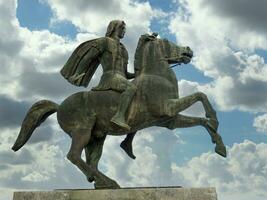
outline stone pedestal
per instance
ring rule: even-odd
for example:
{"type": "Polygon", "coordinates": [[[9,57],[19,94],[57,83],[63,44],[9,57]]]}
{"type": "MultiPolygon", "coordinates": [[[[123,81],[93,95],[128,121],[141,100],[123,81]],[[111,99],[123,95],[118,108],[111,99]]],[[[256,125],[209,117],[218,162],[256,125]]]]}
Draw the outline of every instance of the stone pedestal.
{"type": "Polygon", "coordinates": [[[152,188],[126,188],[122,189],[94,190],[60,190],[50,191],[20,192],[15,192],[13,200],[217,200],[215,188],[189,188],[167,187],[154,187],[152,188]]]}

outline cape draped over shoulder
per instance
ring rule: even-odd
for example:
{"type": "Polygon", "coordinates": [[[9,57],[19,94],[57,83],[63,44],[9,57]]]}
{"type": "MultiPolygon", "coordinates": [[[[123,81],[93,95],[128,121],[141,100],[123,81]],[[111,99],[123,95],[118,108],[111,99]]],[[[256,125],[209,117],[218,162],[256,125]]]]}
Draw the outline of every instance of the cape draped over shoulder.
{"type": "Polygon", "coordinates": [[[104,48],[103,43],[104,38],[97,38],[99,39],[95,39],[84,42],[77,47],[71,55],[67,62],[66,63],[63,67],[60,72],[63,77],[69,82],[74,85],[87,87],[100,62],[98,58],[99,56],[102,52],[104,48]]]}

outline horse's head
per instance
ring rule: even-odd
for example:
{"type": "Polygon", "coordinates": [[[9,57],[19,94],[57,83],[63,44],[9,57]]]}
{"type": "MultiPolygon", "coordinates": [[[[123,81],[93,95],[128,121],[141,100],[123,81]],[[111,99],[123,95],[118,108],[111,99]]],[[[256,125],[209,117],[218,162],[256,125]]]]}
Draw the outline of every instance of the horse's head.
{"type": "Polygon", "coordinates": [[[191,47],[184,47],[178,46],[175,44],[171,42],[166,39],[160,40],[162,39],[158,39],[159,42],[162,43],[163,48],[167,49],[163,52],[163,55],[168,63],[171,64],[176,64],[174,63],[180,64],[185,63],[183,64],[188,64],[191,60],[193,56],[193,51],[189,48],[191,47]]]}
{"type": "Polygon", "coordinates": [[[168,64],[175,64],[175,63],[179,64],[183,63],[186,64],[190,62],[192,57],[193,57],[193,51],[188,47],[182,47],[177,45],[172,42],[168,41],[167,39],[163,39],[157,38],[157,34],[153,33],[152,35],[147,34],[143,35],[139,38],[139,40],[135,55],[135,61],[134,65],[137,72],[141,70],[141,68],[145,67],[149,67],[151,64],[154,65],[163,61],[164,61],[168,64]]]}

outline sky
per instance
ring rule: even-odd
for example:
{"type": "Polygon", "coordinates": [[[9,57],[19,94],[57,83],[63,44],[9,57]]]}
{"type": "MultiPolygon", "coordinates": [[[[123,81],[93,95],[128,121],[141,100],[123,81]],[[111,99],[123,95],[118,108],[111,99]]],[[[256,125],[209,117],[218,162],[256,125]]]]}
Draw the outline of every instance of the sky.
{"type": "MultiPolygon", "coordinates": [[[[140,34],[158,32],[160,38],[165,38],[182,46],[189,46],[194,52],[192,63],[173,68],[178,80],[180,97],[199,91],[206,93],[216,111],[220,123],[218,131],[221,135],[227,148],[228,156],[223,158],[214,153],[214,147],[206,131],[201,127],[170,130],[163,128],[153,127],[139,131],[135,138],[133,146],[137,159],[132,161],[118,146],[124,137],[108,137],[105,143],[102,157],[100,161],[100,170],[115,180],[123,187],[165,186],[202,187],[216,187],[219,200],[233,199],[238,200],[246,200],[250,199],[265,200],[267,196],[267,83],[267,30],[266,26],[267,8],[267,1],[257,0],[212,1],[204,0],[89,0],[66,1],[54,0],[0,0],[0,157],[0,200],[11,200],[14,191],[27,190],[50,190],[64,188],[93,188],[92,184],[87,182],[82,173],[65,158],[70,145],[70,139],[58,126],[55,115],[53,115],[37,129],[26,145],[19,151],[14,153],[11,148],[18,134],[21,123],[29,107],[38,100],[47,99],[59,103],[75,92],[87,90],[98,84],[103,70],[99,67],[88,88],[79,88],[71,85],[60,75],[59,71],[75,48],[84,41],[104,36],[109,21],[116,19],[123,19],[127,25],[127,31],[123,41],[129,53],[129,71],[133,72],[133,57],[140,34]]],[[[199,102],[183,113],[192,116],[204,116],[204,110],[199,102]]]]}

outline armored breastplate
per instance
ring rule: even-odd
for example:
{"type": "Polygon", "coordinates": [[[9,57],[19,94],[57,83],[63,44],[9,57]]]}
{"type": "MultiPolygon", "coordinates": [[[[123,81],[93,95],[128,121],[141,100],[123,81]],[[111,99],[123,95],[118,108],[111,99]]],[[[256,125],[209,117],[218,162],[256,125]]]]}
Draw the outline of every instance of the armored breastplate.
{"type": "Polygon", "coordinates": [[[125,76],[125,71],[127,66],[128,60],[128,55],[127,51],[123,45],[120,42],[113,39],[108,39],[107,51],[106,52],[104,56],[104,60],[101,63],[103,67],[103,73],[112,72],[119,73],[124,76],[125,76]]]}

